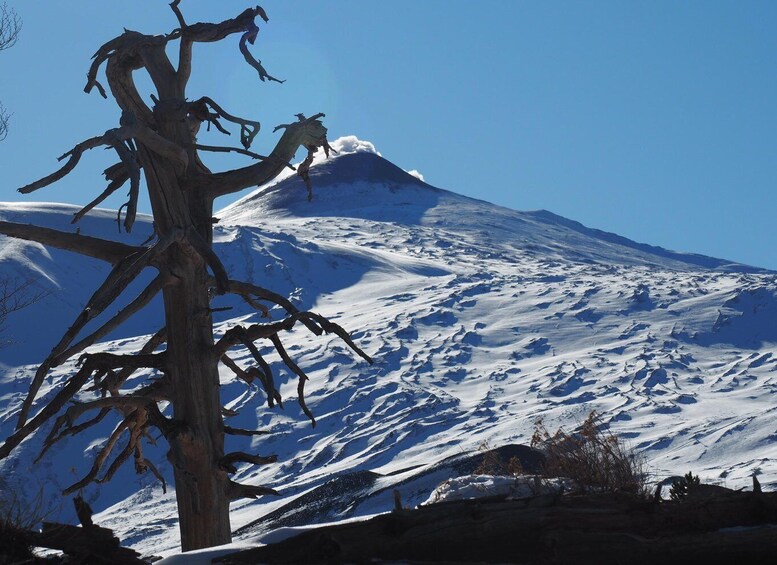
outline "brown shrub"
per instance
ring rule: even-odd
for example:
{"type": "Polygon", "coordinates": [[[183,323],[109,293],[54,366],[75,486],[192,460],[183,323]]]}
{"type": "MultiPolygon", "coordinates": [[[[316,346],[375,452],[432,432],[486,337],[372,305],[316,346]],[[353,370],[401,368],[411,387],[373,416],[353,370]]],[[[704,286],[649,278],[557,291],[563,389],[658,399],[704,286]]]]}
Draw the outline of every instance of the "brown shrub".
{"type": "Polygon", "coordinates": [[[38,521],[35,517],[39,508],[38,501],[31,507],[23,503],[15,492],[8,492],[4,484],[0,481],[0,563],[29,563],[34,562],[35,558],[27,536],[25,532],[36,525],[38,521]]]}
{"type": "Polygon", "coordinates": [[[483,442],[479,447],[478,451],[482,454],[482,460],[474,470],[473,473],[477,475],[510,476],[515,476],[523,474],[523,467],[519,458],[515,456],[511,457],[509,461],[505,462],[496,449],[492,449],[487,442],[483,442]]]}
{"type": "Polygon", "coordinates": [[[541,420],[536,423],[530,446],[541,451],[545,456],[544,475],[548,477],[565,477],[574,480],[582,491],[611,492],[623,492],[644,496],[648,494],[647,479],[644,458],[625,445],[623,441],[608,431],[597,413],[592,411],[575,433],[570,433],[560,428],[553,434],[546,429],[541,420]]]}

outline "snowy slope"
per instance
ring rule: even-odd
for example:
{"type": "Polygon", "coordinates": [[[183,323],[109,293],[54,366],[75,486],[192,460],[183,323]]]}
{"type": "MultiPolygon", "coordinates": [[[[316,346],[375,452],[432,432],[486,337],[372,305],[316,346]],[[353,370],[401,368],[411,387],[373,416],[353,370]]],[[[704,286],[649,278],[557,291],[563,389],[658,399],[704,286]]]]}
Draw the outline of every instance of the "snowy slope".
{"type": "MultiPolygon", "coordinates": [[[[27,309],[12,315],[8,321],[6,331],[0,335],[0,339],[11,342],[11,346],[0,350],[0,368],[40,362],[57,342],[110,271],[110,266],[102,262],[32,242],[0,236],[0,275],[17,284],[29,281],[34,289],[48,292],[40,302],[27,309]]],[[[139,214],[132,234],[118,234],[115,211],[96,210],[85,217],[75,227],[71,223],[73,216],[80,208],[68,205],[47,203],[0,203],[0,220],[44,226],[67,232],[75,232],[77,228],[80,234],[118,240],[124,243],[139,245],[153,233],[150,216],[139,214]]],[[[142,318],[131,320],[119,331],[119,336],[136,336],[157,326],[164,316],[151,313],[161,307],[161,301],[155,301],[142,318]]],[[[143,275],[129,291],[142,289],[153,277],[143,275]]],[[[118,305],[109,311],[116,312],[118,305]]]]}
{"type": "MultiPolygon", "coordinates": [[[[319,424],[313,429],[296,404],[294,380],[276,361],[287,408],[269,411],[262,392],[238,382],[224,369],[222,387],[226,406],[239,412],[229,423],[237,427],[268,429],[273,434],[253,440],[230,440],[230,449],[278,454],[280,464],[240,469],[237,480],[273,486],[283,493],[280,499],[235,503],[233,523],[244,540],[278,524],[291,525],[300,507],[312,508],[326,480],[338,475],[342,503],[305,514],[305,519],[333,519],[390,509],[390,490],[399,483],[406,503],[423,502],[437,483],[455,471],[449,462],[484,445],[527,444],[535,421],[542,417],[549,428],[573,425],[596,408],[613,428],[646,454],[657,477],[692,471],[730,486],[745,486],[756,471],[766,489],[777,487],[777,411],[770,399],[777,385],[777,279],[775,273],[702,256],[666,251],[595,230],[546,212],[517,212],[431,187],[377,155],[370,145],[348,137],[337,142],[342,154],[313,166],[314,201],[308,204],[303,183],[290,176],[261,189],[217,213],[216,250],[233,278],[242,278],[277,291],[343,325],[376,361],[371,367],[354,357],[338,339],[293,333],[288,339],[292,352],[311,377],[305,394],[319,424]],[[272,512],[283,519],[260,520],[272,512]],[[305,495],[305,505],[290,502],[305,495]]],[[[0,350],[0,361],[8,367],[0,381],[0,435],[9,434],[30,374],[105,273],[90,261],[78,262],[40,246],[2,241],[0,269],[42,272],[58,292],[13,319],[16,348],[0,350]]],[[[137,478],[126,468],[110,484],[91,487],[84,492],[97,510],[106,510],[97,519],[144,553],[166,552],[176,545],[174,494],[163,495],[152,477],[137,478]]],[[[69,484],[88,471],[91,457],[116,423],[107,421],[91,435],[60,445],[28,474],[42,438],[31,437],[10,460],[0,462],[0,476],[23,476],[28,491],[36,481],[69,484]]],[[[1,218],[62,227],[73,208],[44,204],[0,206],[1,218]]],[[[143,328],[123,328],[106,347],[129,352],[160,325],[151,306],[143,328]]],[[[116,237],[112,212],[97,213],[87,228],[104,237],[116,237]]],[[[240,303],[218,298],[233,309],[220,315],[219,333],[233,321],[254,319],[240,303]]],[[[54,371],[47,393],[72,371],[72,364],[54,371]]],[[[169,478],[162,446],[150,452],[169,478]]],[[[251,355],[236,349],[232,356],[245,366],[251,355]]],[[[131,240],[137,244],[150,232],[146,223],[131,240]]]]}

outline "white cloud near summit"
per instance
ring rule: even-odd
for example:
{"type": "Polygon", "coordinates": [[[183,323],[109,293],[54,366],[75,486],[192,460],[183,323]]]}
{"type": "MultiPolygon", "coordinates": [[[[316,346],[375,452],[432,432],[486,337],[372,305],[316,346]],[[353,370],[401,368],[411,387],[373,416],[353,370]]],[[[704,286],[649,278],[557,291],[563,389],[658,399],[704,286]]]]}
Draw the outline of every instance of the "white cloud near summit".
{"type": "Polygon", "coordinates": [[[407,173],[423,182],[425,181],[423,174],[417,170],[414,169],[412,170],[407,171],[407,173]]]}
{"type": "Polygon", "coordinates": [[[361,140],[354,135],[349,135],[340,137],[331,142],[330,141],[330,146],[340,154],[344,154],[364,152],[376,154],[382,156],[380,152],[377,151],[373,143],[365,140],[361,140]]]}
{"type": "MultiPolygon", "coordinates": [[[[348,135],[337,138],[329,144],[339,154],[349,154],[363,152],[371,153],[382,156],[375,146],[372,142],[360,139],[354,135],[348,135]]],[[[407,173],[423,182],[425,180],[423,174],[416,169],[406,171],[407,173]]],[[[313,164],[324,161],[324,159],[317,156],[313,164]]]]}

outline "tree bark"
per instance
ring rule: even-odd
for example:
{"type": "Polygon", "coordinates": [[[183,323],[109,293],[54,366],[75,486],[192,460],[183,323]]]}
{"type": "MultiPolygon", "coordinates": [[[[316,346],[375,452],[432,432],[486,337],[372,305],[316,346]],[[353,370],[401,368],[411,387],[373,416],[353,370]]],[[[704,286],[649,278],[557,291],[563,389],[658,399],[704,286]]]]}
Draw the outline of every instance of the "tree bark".
{"type": "MultiPolygon", "coordinates": [[[[174,420],[185,423],[185,428],[169,435],[170,458],[173,463],[182,547],[184,551],[228,543],[232,540],[229,518],[229,482],[226,472],[217,465],[224,454],[224,434],[219,391],[218,359],[214,353],[207,264],[185,241],[168,249],[164,263],[178,282],[163,289],[166,318],[169,377],[172,383],[174,420]]],[[[183,190],[175,165],[170,159],[147,148],[140,142],[138,153],[147,182],[157,229],[160,237],[174,229],[194,229],[203,240],[212,242],[212,200],[190,191],[183,190]]],[[[154,108],[161,135],[182,147],[191,145],[191,136],[185,122],[175,119],[175,103],[168,102],[165,106],[154,108]],[[164,108],[174,109],[169,114],[164,108]]],[[[159,91],[165,91],[175,86],[169,85],[159,91]]],[[[196,174],[190,166],[189,174],[196,174]]]]}
{"type": "Polygon", "coordinates": [[[229,515],[228,474],[217,465],[224,453],[224,434],[219,393],[218,359],[214,356],[205,264],[199,257],[186,257],[181,251],[176,250],[175,270],[182,275],[181,284],[165,289],[166,322],[169,333],[167,352],[171,361],[170,375],[175,396],[173,418],[186,423],[186,431],[169,437],[174,467],[176,494],[178,504],[182,550],[225,544],[231,541],[229,515]]]}

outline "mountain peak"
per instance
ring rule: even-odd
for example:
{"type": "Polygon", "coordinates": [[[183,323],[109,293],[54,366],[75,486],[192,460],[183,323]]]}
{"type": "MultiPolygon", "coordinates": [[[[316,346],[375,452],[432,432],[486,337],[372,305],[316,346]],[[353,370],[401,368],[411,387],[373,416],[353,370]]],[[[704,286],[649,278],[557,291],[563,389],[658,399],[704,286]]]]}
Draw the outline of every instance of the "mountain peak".
{"type": "Polygon", "coordinates": [[[353,144],[344,145],[337,140],[332,145],[339,152],[327,158],[318,157],[311,166],[309,175],[313,188],[313,201],[309,202],[307,196],[308,192],[302,179],[293,173],[262,187],[219,212],[219,216],[233,220],[259,211],[264,215],[297,216],[301,217],[343,215],[393,221],[417,221],[419,215],[437,203],[441,194],[447,192],[430,185],[384,158],[369,144],[370,151],[361,146],[352,151],[353,144]],[[379,212],[398,207],[402,208],[401,217],[389,216],[379,212]]]}
{"type": "Polygon", "coordinates": [[[362,182],[375,184],[404,185],[431,187],[417,177],[402,169],[376,153],[364,152],[357,152],[337,155],[321,163],[311,167],[310,176],[314,189],[317,185],[324,186],[336,184],[352,184],[362,182]]]}

